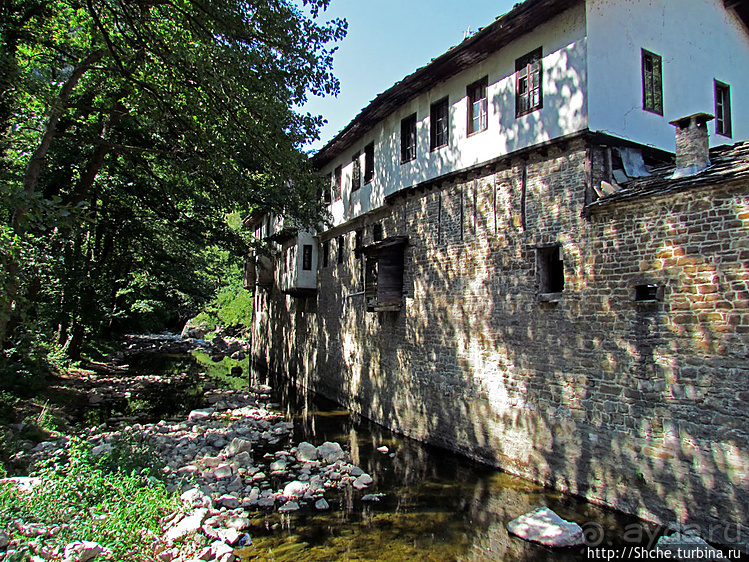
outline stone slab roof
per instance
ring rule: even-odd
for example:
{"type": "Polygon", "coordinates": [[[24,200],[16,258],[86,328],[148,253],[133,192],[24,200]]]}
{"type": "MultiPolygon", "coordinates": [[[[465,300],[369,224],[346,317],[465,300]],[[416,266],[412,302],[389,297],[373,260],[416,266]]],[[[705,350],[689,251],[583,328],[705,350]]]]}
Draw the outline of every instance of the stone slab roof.
{"type": "Polygon", "coordinates": [[[623,201],[650,196],[683,191],[691,188],[723,184],[739,180],[745,180],[749,189],[749,140],[731,146],[725,145],[710,149],[710,157],[711,165],[703,171],[693,175],[676,179],[671,178],[675,170],[675,165],[662,166],[651,170],[651,175],[646,177],[631,180],[621,185],[621,189],[613,194],[602,197],[588,205],[589,211],[623,201]]]}

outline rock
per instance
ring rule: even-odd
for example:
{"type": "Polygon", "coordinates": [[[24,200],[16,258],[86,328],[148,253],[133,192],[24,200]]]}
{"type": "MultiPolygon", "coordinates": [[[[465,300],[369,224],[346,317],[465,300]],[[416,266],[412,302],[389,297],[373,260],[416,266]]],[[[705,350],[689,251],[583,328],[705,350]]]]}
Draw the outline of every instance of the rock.
{"type": "Polygon", "coordinates": [[[229,346],[225,340],[219,336],[215,336],[211,341],[211,344],[217,349],[223,351],[227,351],[229,348],[229,346]]]}
{"type": "Polygon", "coordinates": [[[231,457],[243,452],[252,453],[252,442],[246,439],[238,438],[234,438],[224,451],[227,457],[231,457]]]}
{"type": "Polygon", "coordinates": [[[286,462],[282,459],[275,461],[271,463],[269,467],[271,472],[282,472],[286,470],[286,462]]]}
{"type": "Polygon", "coordinates": [[[659,558],[666,558],[676,560],[713,560],[724,559],[725,555],[720,551],[714,548],[701,538],[697,536],[688,535],[677,532],[669,536],[660,537],[655,546],[655,551],[659,551],[659,558]]]}
{"type": "Polygon", "coordinates": [[[239,377],[243,375],[243,370],[241,366],[233,366],[230,371],[230,375],[235,377],[239,377]]]}
{"type": "Polygon", "coordinates": [[[197,421],[209,419],[213,414],[214,410],[211,408],[207,408],[203,409],[197,409],[190,412],[188,416],[188,421],[197,421]]]}
{"type": "Polygon", "coordinates": [[[244,517],[229,517],[224,524],[227,528],[231,528],[240,531],[249,528],[251,523],[249,518],[244,517]]]}
{"type": "Polygon", "coordinates": [[[284,487],[283,494],[286,498],[295,498],[302,497],[309,488],[309,484],[305,482],[299,481],[293,481],[288,484],[284,487]]]}
{"type": "Polygon", "coordinates": [[[340,445],[340,444],[332,442],[325,442],[317,448],[318,455],[320,459],[327,463],[331,463],[345,458],[345,454],[340,445]]]}
{"type": "Polygon", "coordinates": [[[528,541],[537,542],[549,547],[564,547],[575,546],[584,544],[583,532],[580,526],[573,522],[567,522],[546,506],[529,513],[520,516],[507,524],[508,531],[513,534],[528,541]]]}
{"type": "Polygon", "coordinates": [[[222,541],[218,540],[211,544],[211,551],[213,555],[217,560],[224,556],[233,554],[233,549],[228,545],[222,541]]]}
{"type": "Polygon", "coordinates": [[[166,532],[165,537],[168,541],[172,542],[180,539],[194,535],[201,527],[208,515],[209,511],[207,508],[201,508],[196,510],[183,519],[176,525],[171,528],[166,532]]]}
{"type": "Polygon", "coordinates": [[[363,474],[356,478],[353,483],[353,486],[358,489],[362,489],[373,483],[372,477],[367,474],[363,474]]]}
{"type": "Polygon", "coordinates": [[[328,510],[330,507],[328,503],[324,498],[320,498],[320,499],[316,501],[315,506],[316,509],[320,511],[328,510]]]}
{"type": "Polygon", "coordinates": [[[378,502],[382,499],[381,498],[385,496],[385,494],[380,493],[376,494],[367,494],[362,497],[362,501],[373,502],[378,502]]]}
{"type": "Polygon", "coordinates": [[[309,462],[317,460],[318,451],[317,447],[307,442],[301,442],[297,447],[296,457],[298,461],[303,462],[309,462]]]}
{"type": "Polygon", "coordinates": [[[180,335],[181,339],[204,339],[206,327],[203,324],[196,322],[194,318],[186,322],[180,335]]]}
{"type": "Polygon", "coordinates": [[[224,464],[218,467],[213,471],[213,476],[217,479],[229,478],[233,475],[232,466],[224,464]]]}
{"type": "Polygon", "coordinates": [[[301,508],[300,507],[298,503],[294,501],[289,501],[286,503],[278,509],[279,512],[284,513],[292,512],[297,511],[301,508]]]}
{"type": "Polygon", "coordinates": [[[226,487],[227,491],[239,491],[244,488],[244,484],[240,476],[236,476],[226,487]]]}
{"type": "Polygon", "coordinates": [[[29,492],[37,486],[41,484],[41,479],[37,477],[24,477],[12,477],[8,478],[0,479],[0,484],[6,483],[10,483],[16,487],[19,492],[29,492]]]}
{"type": "Polygon", "coordinates": [[[112,452],[112,445],[105,443],[96,446],[91,449],[91,456],[98,457],[112,452]]]}
{"type": "Polygon", "coordinates": [[[108,553],[108,550],[98,543],[89,541],[76,541],[65,546],[64,553],[64,562],[86,562],[95,558],[101,554],[108,553]]]}
{"type": "Polygon", "coordinates": [[[239,540],[240,536],[239,532],[235,529],[231,528],[225,528],[223,529],[218,529],[218,538],[227,544],[232,546],[236,544],[239,540]]]}
{"type": "Polygon", "coordinates": [[[6,532],[2,531],[0,531],[0,549],[2,549],[6,548],[9,544],[10,540],[9,536],[6,532]]]}
{"type": "Polygon", "coordinates": [[[184,503],[191,507],[209,507],[211,503],[210,497],[205,495],[198,488],[193,488],[182,493],[180,497],[184,503]]]}
{"type": "Polygon", "coordinates": [[[224,494],[215,500],[215,504],[219,507],[225,507],[228,509],[234,509],[240,507],[240,501],[237,497],[228,494],[224,494]]]}
{"type": "Polygon", "coordinates": [[[383,454],[388,454],[389,452],[389,450],[387,446],[381,446],[377,448],[377,451],[383,454]]]}
{"type": "Polygon", "coordinates": [[[246,354],[241,350],[237,350],[231,354],[230,358],[234,360],[240,361],[245,359],[246,358],[246,354]]]}

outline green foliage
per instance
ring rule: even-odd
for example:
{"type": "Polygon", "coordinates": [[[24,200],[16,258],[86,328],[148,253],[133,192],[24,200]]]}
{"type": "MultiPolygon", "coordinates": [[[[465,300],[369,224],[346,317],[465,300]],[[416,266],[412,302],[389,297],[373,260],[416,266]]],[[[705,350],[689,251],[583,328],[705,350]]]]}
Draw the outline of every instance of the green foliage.
{"type": "MultiPolygon", "coordinates": [[[[28,355],[39,342],[21,343],[27,333],[44,333],[42,347],[64,350],[66,357],[78,358],[84,340],[124,332],[174,327],[199,311],[215,294],[223,273],[212,269],[214,248],[242,257],[249,244],[226,220],[256,209],[277,212],[301,224],[316,224],[322,216],[314,195],[319,182],[301,148],[317,136],[321,118],[297,112],[308,94],[336,94],[339,85],[332,75],[332,44],[345,36],[345,21],[317,19],[330,0],[278,1],[217,0],[199,7],[187,0],[151,3],[107,0],[9,0],[0,7],[0,26],[3,30],[0,63],[0,125],[0,346],[28,355]]],[[[221,299],[231,322],[244,313],[246,303],[233,303],[237,295],[221,299]]]]}
{"type": "Polygon", "coordinates": [[[216,252],[214,256],[215,261],[221,262],[216,267],[225,274],[220,277],[222,285],[217,291],[214,298],[207,305],[202,312],[195,317],[195,321],[200,325],[205,326],[208,331],[220,330],[239,335],[246,331],[252,314],[253,300],[252,294],[243,287],[243,272],[238,260],[234,259],[227,252],[216,252]]]}
{"type": "Polygon", "coordinates": [[[61,547],[75,540],[93,540],[113,550],[113,560],[128,561],[151,560],[153,555],[150,550],[153,537],[160,531],[159,520],[168,513],[177,509],[178,501],[167,493],[162,483],[133,472],[111,471],[91,457],[88,447],[80,441],[74,441],[71,446],[66,459],[53,463],[38,474],[43,483],[30,492],[22,493],[12,486],[0,486],[0,520],[9,521],[20,518],[27,523],[38,523],[46,525],[64,525],[56,536],[37,539],[38,545],[48,548],[61,547]]]}

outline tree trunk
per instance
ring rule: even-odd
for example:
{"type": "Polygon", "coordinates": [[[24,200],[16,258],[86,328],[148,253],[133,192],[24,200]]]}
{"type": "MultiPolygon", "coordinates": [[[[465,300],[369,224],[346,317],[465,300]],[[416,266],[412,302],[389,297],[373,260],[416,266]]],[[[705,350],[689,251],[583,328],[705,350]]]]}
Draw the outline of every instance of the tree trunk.
{"type": "MultiPolygon", "coordinates": [[[[66,110],[70,96],[83,75],[95,64],[103,58],[105,51],[100,49],[88,55],[74,70],[61,89],[58,99],[50,111],[45,130],[39,145],[30,158],[23,180],[25,198],[14,207],[11,223],[14,233],[23,238],[25,234],[25,221],[29,206],[28,202],[36,189],[40,173],[45,162],[47,153],[52,142],[57,133],[57,126],[61,117],[66,110]]],[[[11,317],[20,314],[21,305],[19,297],[21,286],[19,276],[20,264],[16,258],[11,258],[6,268],[7,280],[3,289],[5,293],[0,301],[0,351],[9,337],[9,324],[11,317]]]]}

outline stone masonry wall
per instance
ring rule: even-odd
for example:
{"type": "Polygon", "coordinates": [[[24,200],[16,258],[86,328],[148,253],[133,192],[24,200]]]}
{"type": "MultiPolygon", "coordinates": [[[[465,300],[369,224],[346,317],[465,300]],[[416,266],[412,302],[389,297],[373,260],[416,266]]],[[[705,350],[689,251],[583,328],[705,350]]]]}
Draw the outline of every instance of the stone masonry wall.
{"type": "Polygon", "coordinates": [[[345,233],[344,263],[337,264],[336,232],[331,233],[330,264],[318,270],[318,298],[302,300],[258,290],[253,335],[255,356],[276,370],[403,434],[457,451],[507,470],[660,523],[696,524],[704,538],[724,544],[749,537],[749,407],[749,186],[730,184],[612,204],[584,217],[588,182],[602,174],[600,151],[579,141],[499,165],[493,172],[404,195],[366,220],[363,244],[372,243],[372,224],[381,223],[385,237],[407,235],[403,307],[400,312],[366,313],[352,231],[345,233]],[[562,299],[540,300],[538,247],[561,243],[565,279],[562,299]],[[658,300],[634,301],[637,285],[656,285],[658,300]]]}

